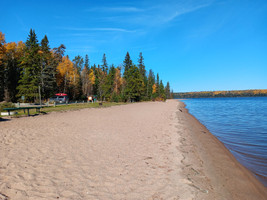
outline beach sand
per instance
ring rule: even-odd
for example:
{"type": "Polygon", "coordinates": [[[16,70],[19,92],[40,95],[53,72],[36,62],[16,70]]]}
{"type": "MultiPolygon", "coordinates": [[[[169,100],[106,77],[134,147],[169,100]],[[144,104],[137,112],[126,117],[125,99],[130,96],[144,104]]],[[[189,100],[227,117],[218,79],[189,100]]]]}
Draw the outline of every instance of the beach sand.
{"type": "Polygon", "coordinates": [[[135,200],[142,199],[173,199],[204,199],[208,200],[219,199],[247,199],[256,200],[267,199],[267,190],[247,169],[240,165],[224,146],[201,124],[185,110],[183,103],[176,100],[170,100],[166,102],[144,102],[98,109],[85,109],[76,111],[58,112],[40,116],[16,118],[0,122],[0,200],[6,199],[19,200],[63,199],[67,200],[94,199],[131,199],[135,200]]]}

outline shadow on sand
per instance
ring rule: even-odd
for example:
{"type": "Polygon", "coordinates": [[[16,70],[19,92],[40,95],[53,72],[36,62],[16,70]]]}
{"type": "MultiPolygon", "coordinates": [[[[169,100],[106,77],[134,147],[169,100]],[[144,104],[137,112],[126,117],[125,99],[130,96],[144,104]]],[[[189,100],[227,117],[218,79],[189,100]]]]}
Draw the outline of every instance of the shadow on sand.
{"type": "Polygon", "coordinates": [[[6,121],[10,121],[12,119],[5,119],[0,117],[0,122],[6,121]]]}

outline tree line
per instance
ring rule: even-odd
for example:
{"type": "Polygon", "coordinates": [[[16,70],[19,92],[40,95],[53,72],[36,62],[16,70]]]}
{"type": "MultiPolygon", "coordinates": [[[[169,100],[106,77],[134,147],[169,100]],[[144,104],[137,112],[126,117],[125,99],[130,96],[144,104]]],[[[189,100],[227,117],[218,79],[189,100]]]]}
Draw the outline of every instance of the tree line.
{"type": "Polygon", "coordinates": [[[224,91],[213,91],[195,92],[176,93],[173,94],[174,99],[175,98],[206,98],[225,97],[250,97],[263,96],[267,96],[267,89],[263,89],[261,90],[242,90],[224,91]]]}
{"type": "Polygon", "coordinates": [[[72,100],[86,99],[89,96],[95,95],[98,100],[121,102],[132,101],[161,100],[172,97],[169,81],[165,86],[157,73],[156,76],[151,69],[147,71],[144,64],[144,59],[142,53],[139,54],[138,64],[136,66],[132,61],[128,52],[121,66],[108,65],[105,53],[102,59],[102,63],[97,65],[96,64],[90,65],[88,54],[84,58],[79,55],[72,60],[65,53],[66,47],[62,44],[58,47],[50,48],[48,39],[46,34],[39,44],[35,31],[31,29],[26,42],[12,42],[6,43],[4,34],[0,31],[0,101],[16,102],[24,98],[26,102],[35,102],[39,97],[39,90],[43,99],[47,99],[57,93],[67,93],[72,100]]]}

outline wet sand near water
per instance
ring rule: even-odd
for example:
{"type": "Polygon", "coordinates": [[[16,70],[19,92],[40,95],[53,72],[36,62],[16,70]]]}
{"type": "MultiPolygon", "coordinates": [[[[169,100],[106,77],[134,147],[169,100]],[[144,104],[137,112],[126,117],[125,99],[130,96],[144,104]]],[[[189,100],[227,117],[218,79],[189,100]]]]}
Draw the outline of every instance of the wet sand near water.
{"type": "Polygon", "coordinates": [[[266,189],[250,172],[240,165],[224,146],[202,125],[186,111],[183,103],[173,100],[165,102],[148,102],[131,104],[98,109],[84,109],[76,111],[57,112],[41,116],[18,118],[0,122],[0,200],[7,199],[17,200],[64,199],[151,199],[267,199],[266,189]]]}

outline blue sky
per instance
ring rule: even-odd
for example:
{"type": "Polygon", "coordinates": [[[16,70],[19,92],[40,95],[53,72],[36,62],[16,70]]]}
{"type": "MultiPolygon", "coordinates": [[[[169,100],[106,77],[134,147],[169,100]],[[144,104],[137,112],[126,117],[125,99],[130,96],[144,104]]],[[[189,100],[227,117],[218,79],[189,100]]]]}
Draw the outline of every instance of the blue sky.
{"type": "Polygon", "coordinates": [[[6,42],[17,41],[26,41],[30,28],[34,28],[40,42],[46,33],[50,42],[50,47],[57,47],[61,44],[66,44],[66,54],[72,59],[77,55],[84,56],[88,54],[91,64],[100,64],[104,53],[106,53],[108,64],[121,65],[128,50],[133,61],[137,63],[139,52],[143,53],[146,68],[158,73],[165,84],[168,80],[175,92],[219,90],[256,89],[267,89],[267,0],[261,0],[134,0],[130,1],[116,0],[76,0],[71,1],[49,0],[45,1],[33,0],[14,1],[8,0],[1,0],[0,30],[6,35],[6,42]]]}

